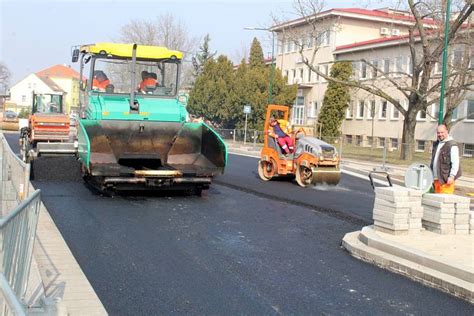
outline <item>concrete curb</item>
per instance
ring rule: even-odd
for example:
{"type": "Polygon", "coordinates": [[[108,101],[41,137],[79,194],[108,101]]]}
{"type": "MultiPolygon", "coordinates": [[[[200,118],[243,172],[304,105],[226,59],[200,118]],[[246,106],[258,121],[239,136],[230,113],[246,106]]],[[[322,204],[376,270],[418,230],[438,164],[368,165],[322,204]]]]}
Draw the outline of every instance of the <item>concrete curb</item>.
{"type": "Polygon", "coordinates": [[[455,296],[466,300],[471,303],[474,303],[474,271],[468,267],[449,262],[422,252],[418,250],[410,248],[382,238],[373,230],[372,226],[367,226],[360,231],[352,232],[345,235],[342,241],[342,246],[353,256],[357,258],[405,276],[429,286],[436,288],[455,296]]]}

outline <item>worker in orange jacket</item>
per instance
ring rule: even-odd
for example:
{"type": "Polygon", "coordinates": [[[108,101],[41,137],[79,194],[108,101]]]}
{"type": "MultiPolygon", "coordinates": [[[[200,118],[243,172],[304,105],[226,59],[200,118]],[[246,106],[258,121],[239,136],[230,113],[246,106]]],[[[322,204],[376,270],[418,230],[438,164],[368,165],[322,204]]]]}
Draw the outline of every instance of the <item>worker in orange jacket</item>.
{"type": "Polygon", "coordinates": [[[94,76],[93,80],[92,87],[93,90],[97,90],[101,92],[105,92],[106,91],[106,87],[110,84],[110,80],[108,79],[106,74],[102,71],[100,70],[96,70],[98,71],[94,71],[94,76]]]}
{"type": "Polygon", "coordinates": [[[141,76],[142,76],[142,80],[140,84],[139,85],[138,90],[143,93],[147,93],[147,88],[155,89],[157,86],[156,74],[147,72],[148,71],[142,71],[141,76]]]}

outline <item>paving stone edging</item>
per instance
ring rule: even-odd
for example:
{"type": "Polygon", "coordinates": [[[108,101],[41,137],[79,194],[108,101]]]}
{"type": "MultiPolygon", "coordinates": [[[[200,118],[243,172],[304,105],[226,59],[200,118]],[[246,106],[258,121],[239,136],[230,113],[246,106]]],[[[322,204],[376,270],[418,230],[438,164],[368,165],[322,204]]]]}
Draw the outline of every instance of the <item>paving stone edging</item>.
{"type": "Polygon", "coordinates": [[[372,226],[367,226],[360,231],[352,232],[345,235],[342,241],[342,246],[353,256],[357,258],[405,276],[429,286],[474,303],[474,273],[465,268],[454,263],[449,263],[422,252],[379,237],[374,231],[372,226]]]}

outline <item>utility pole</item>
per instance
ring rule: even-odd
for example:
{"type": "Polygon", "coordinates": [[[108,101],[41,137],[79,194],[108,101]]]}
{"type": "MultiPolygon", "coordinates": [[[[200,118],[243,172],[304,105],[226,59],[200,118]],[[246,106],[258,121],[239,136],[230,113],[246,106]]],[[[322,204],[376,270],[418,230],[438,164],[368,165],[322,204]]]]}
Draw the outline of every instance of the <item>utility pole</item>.
{"type": "Polygon", "coordinates": [[[448,46],[448,42],[450,15],[450,0],[447,0],[446,5],[445,25],[443,57],[442,72],[441,88],[440,95],[440,102],[439,107],[440,105],[438,120],[438,124],[442,124],[444,117],[444,108],[445,90],[447,70],[447,64],[448,46]]]}

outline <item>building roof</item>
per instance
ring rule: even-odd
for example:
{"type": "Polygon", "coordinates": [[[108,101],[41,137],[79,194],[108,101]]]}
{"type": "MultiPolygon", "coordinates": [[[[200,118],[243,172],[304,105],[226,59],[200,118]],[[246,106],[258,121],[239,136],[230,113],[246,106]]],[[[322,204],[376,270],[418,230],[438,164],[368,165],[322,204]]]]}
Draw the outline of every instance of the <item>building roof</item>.
{"type": "Polygon", "coordinates": [[[59,64],[54,66],[53,66],[40,71],[35,74],[39,76],[40,77],[53,77],[68,78],[72,78],[79,79],[80,74],[69,66],[59,64]]]}
{"type": "Polygon", "coordinates": [[[347,50],[351,49],[360,48],[367,46],[371,46],[373,45],[386,43],[389,44],[393,44],[397,43],[397,44],[402,40],[408,40],[409,36],[408,34],[404,35],[394,36],[378,38],[365,41],[350,43],[352,44],[347,44],[339,46],[336,47],[335,51],[336,53],[343,50],[347,50]]]}
{"type": "Polygon", "coordinates": [[[51,89],[56,92],[59,92],[64,93],[65,91],[58,86],[54,81],[47,77],[38,76],[37,74],[37,77],[41,80],[51,89]]]}
{"type": "MultiPolygon", "coordinates": [[[[312,18],[318,19],[330,16],[343,16],[368,20],[378,20],[398,24],[412,24],[416,21],[414,17],[409,11],[401,11],[390,9],[373,9],[351,8],[336,8],[317,13],[312,16],[312,18]]],[[[301,25],[302,24],[307,24],[307,17],[304,17],[288,21],[271,27],[271,30],[277,31],[284,27],[301,25]]],[[[436,23],[434,19],[423,19],[424,25],[432,25],[436,23]]]]}

